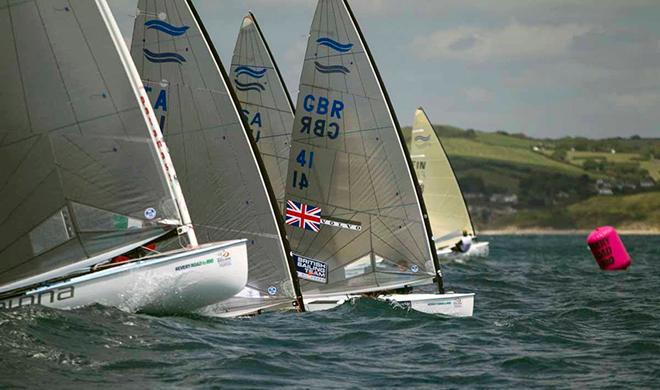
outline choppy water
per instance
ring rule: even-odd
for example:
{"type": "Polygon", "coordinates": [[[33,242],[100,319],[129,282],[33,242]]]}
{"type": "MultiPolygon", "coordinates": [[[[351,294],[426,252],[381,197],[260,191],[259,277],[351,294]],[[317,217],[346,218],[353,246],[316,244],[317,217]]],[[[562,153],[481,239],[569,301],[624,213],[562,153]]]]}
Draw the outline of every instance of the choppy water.
{"type": "Polygon", "coordinates": [[[456,319],[403,311],[375,301],[365,300],[327,312],[298,314],[290,313],[269,314],[249,319],[211,319],[200,317],[155,317],[125,313],[115,309],[99,306],[68,312],[33,307],[0,314],[0,387],[97,388],[257,388],[276,387],[313,388],[514,388],[529,387],[566,388],[660,388],[660,237],[624,237],[634,262],[627,272],[601,273],[588,252],[582,236],[528,236],[524,237],[491,237],[491,257],[461,264],[453,263],[443,267],[448,286],[458,291],[476,291],[475,317],[456,319]]]}

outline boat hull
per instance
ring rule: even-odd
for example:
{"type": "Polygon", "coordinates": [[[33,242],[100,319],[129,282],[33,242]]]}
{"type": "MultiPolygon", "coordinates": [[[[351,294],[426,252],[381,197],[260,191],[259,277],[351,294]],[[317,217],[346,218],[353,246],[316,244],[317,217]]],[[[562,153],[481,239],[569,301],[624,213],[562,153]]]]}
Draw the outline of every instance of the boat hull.
{"type": "Polygon", "coordinates": [[[462,253],[453,251],[449,248],[444,248],[437,251],[438,258],[442,261],[448,261],[461,259],[465,259],[473,257],[487,257],[489,254],[489,242],[473,242],[468,252],[462,253]]]}
{"type": "Polygon", "coordinates": [[[197,311],[197,314],[210,317],[227,318],[248,317],[260,314],[274,312],[278,312],[291,311],[295,310],[295,306],[292,305],[292,302],[286,301],[282,302],[281,300],[276,303],[265,303],[255,307],[249,307],[241,309],[236,309],[229,311],[216,310],[215,308],[211,307],[202,309],[197,311]]]}
{"type": "Polygon", "coordinates": [[[377,298],[391,303],[395,305],[429,314],[439,314],[457,317],[471,317],[473,314],[475,293],[447,293],[445,294],[411,294],[389,295],[382,295],[377,298]]]}
{"type": "MultiPolygon", "coordinates": [[[[430,314],[439,314],[458,317],[469,317],[473,315],[475,293],[420,294],[415,293],[405,294],[379,295],[378,299],[391,303],[396,306],[414,310],[430,314]]],[[[341,305],[353,299],[360,298],[360,295],[338,295],[309,299],[305,299],[305,304],[307,311],[319,311],[332,309],[341,305]]]]}
{"type": "Polygon", "coordinates": [[[131,312],[138,311],[157,314],[164,313],[186,313],[231,297],[243,289],[247,281],[247,251],[245,239],[208,244],[192,249],[168,253],[94,272],[28,291],[10,298],[0,301],[0,310],[36,304],[61,309],[71,309],[96,304],[116,307],[131,312]]]}
{"type": "Polygon", "coordinates": [[[337,295],[335,296],[331,296],[311,298],[303,298],[305,306],[306,311],[313,312],[318,311],[329,310],[339,306],[353,299],[360,298],[360,295],[337,295]]]}

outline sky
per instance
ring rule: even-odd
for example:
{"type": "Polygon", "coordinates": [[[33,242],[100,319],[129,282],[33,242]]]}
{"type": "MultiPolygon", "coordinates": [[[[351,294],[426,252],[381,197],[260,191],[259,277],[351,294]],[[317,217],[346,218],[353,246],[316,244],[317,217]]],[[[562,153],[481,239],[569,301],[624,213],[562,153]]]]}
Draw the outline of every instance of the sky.
{"type": "MultiPolygon", "coordinates": [[[[367,41],[402,125],[410,125],[416,107],[423,106],[434,123],[488,131],[501,130],[538,137],[585,136],[595,138],[641,136],[660,138],[660,1],[654,0],[404,0],[351,0],[351,5],[367,41]]],[[[250,10],[254,13],[264,33],[295,102],[308,32],[316,4],[316,0],[195,0],[195,5],[225,65],[229,66],[242,17],[250,10]]],[[[125,37],[131,34],[137,0],[108,0],[125,37]]]]}

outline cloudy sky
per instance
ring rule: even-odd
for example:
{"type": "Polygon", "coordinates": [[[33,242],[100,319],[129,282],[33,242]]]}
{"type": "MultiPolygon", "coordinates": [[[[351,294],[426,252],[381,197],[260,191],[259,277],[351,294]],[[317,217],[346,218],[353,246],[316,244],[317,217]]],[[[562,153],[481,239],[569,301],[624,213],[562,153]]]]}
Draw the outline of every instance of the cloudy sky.
{"type": "MultiPolygon", "coordinates": [[[[635,135],[660,137],[660,0],[516,0],[478,1],[450,0],[352,0],[351,4],[375,58],[402,125],[410,124],[415,107],[424,106],[433,122],[490,131],[503,130],[545,137],[580,135],[598,138],[635,135]]],[[[306,41],[316,2],[312,0],[196,0],[195,4],[226,66],[230,63],[234,44],[243,15],[249,10],[255,13],[295,100],[306,41]]],[[[124,34],[130,35],[136,0],[109,0],[124,34]]]]}

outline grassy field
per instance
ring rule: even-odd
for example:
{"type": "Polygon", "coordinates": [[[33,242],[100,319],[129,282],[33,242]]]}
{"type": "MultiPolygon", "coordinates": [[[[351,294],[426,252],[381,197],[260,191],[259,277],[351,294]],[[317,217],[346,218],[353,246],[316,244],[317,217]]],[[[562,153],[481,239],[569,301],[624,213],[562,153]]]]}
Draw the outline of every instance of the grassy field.
{"type": "Polygon", "coordinates": [[[534,152],[529,145],[521,142],[512,143],[510,146],[505,143],[512,141],[506,138],[514,138],[496,134],[485,134],[481,133],[476,139],[458,138],[446,138],[442,140],[444,146],[447,152],[450,157],[454,156],[469,157],[489,160],[502,161],[517,164],[529,165],[542,167],[573,175],[590,174],[580,167],[554,160],[540,153],[534,152]]]}
{"type": "Polygon", "coordinates": [[[598,190],[595,179],[606,179],[611,183],[620,183],[637,175],[633,180],[641,180],[644,176],[635,166],[647,170],[653,179],[660,182],[660,139],[644,139],[639,137],[602,139],[595,140],[586,138],[536,139],[517,134],[468,130],[450,126],[434,126],[451,161],[464,191],[473,195],[468,200],[480,229],[590,229],[597,225],[610,224],[622,229],[635,230],[660,230],[660,192],[640,192],[638,187],[632,194],[628,187],[614,188],[615,194],[595,196],[598,190]],[[505,204],[492,194],[516,194],[519,200],[515,203],[505,204]],[[590,170],[585,170],[582,165],[589,160],[606,162],[610,165],[590,164],[590,170]],[[610,149],[616,149],[617,153],[611,154],[610,149]]]}
{"type": "Polygon", "coordinates": [[[578,228],[589,228],[600,225],[611,224],[623,229],[635,229],[660,228],[660,192],[651,192],[638,194],[619,196],[597,196],[569,206],[568,211],[575,221],[578,228]]]}
{"type": "Polygon", "coordinates": [[[660,231],[660,191],[630,195],[608,196],[595,196],[583,201],[564,207],[551,207],[543,209],[529,210],[523,210],[514,215],[508,216],[499,220],[491,229],[518,227],[522,229],[592,229],[597,226],[612,225],[618,229],[644,231],[660,231]]]}
{"type": "Polygon", "coordinates": [[[609,162],[620,163],[639,163],[641,168],[647,170],[652,178],[657,181],[660,180],[660,159],[647,160],[645,161],[640,159],[640,155],[635,153],[614,153],[616,154],[601,152],[571,151],[567,152],[567,159],[571,164],[580,165],[587,159],[600,160],[605,160],[609,162]]]}

